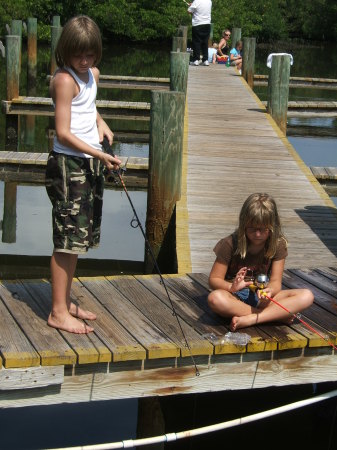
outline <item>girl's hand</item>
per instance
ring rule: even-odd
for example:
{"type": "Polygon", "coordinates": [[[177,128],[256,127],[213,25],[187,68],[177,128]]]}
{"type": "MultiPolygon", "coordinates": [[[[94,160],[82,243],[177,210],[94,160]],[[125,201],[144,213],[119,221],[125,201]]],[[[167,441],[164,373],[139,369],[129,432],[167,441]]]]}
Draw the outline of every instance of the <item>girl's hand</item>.
{"type": "Polygon", "coordinates": [[[247,272],[247,267],[242,267],[237,273],[234,280],[233,281],[230,290],[231,293],[233,293],[243,289],[247,287],[251,284],[251,281],[245,281],[245,277],[247,272]]]}
{"type": "Polygon", "coordinates": [[[257,291],[257,295],[259,299],[264,299],[268,300],[269,299],[265,296],[267,295],[268,297],[272,297],[272,292],[270,288],[267,287],[263,289],[258,289],[257,291]]]}

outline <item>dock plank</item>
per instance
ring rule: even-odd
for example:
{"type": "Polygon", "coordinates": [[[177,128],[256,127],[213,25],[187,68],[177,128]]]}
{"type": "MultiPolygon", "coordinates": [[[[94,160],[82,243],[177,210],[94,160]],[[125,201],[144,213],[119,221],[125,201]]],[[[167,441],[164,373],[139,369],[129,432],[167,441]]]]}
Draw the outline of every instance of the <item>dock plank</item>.
{"type": "Polygon", "coordinates": [[[0,352],[3,364],[5,368],[36,367],[40,365],[40,359],[39,355],[33,347],[27,337],[23,335],[19,327],[1,299],[0,300],[0,352]]]}
{"type": "Polygon", "coordinates": [[[180,352],[177,346],[137,308],[110,283],[108,279],[104,278],[83,278],[79,278],[82,283],[98,300],[120,323],[126,329],[130,332],[133,336],[146,350],[146,355],[148,359],[163,358],[170,358],[179,356],[180,352]]]}
{"type": "Polygon", "coordinates": [[[48,316],[39,307],[33,300],[31,296],[21,283],[17,281],[2,281],[0,284],[0,296],[13,316],[23,332],[32,344],[40,357],[40,364],[43,366],[51,366],[71,364],[76,364],[76,356],[74,352],[56,330],[46,325],[48,316]]]}
{"type": "MultiPolygon", "coordinates": [[[[95,334],[91,333],[82,335],[70,333],[61,330],[57,330],[67,342],[77,356],[77,364],[85,364],[103,362],[109,362],[111,359],[111,354],[107,347],[101,342],[95,334]]],[[[51,309],[51,284],[46,280],[32,280],[28,283],[25,283],[25,287],[32,297],[43,309],[45,315],[48,316],[51,309]]]]}
{"type": "Polygon", "coordinates": [[[146,356],[146,351],[136,340],[95,298],[82,284],[79,280],[75,279],[72,285],[71,295],[73,300],[82,308],[90,311],[96,314],[98,319],[89,323],[94,327],[94,332],[109,350],[112,355],[111,361],[115,362],[120,361],[145,360],[146,356]]]}
{"type": "Polygon", "coordinates": [[[203,355],[209,355],[213,354],[213,346],[192,329],[183,319],[179,319],[180,326],[175,315],[174,317],[172,308],[159,300],[157,296],[133,277],[129,276],[122,277],[116,277],[108,278],[112,284],[138,308],[149,319],[160,329],[180,348],[181,356],[185,357],[190,355],[191,350],[192,356],[203,355]],[[186,347],[185,337],[186,337],[190,350],[186,347]],[[183,330],[184,336],[181,330],[183,330]]]}

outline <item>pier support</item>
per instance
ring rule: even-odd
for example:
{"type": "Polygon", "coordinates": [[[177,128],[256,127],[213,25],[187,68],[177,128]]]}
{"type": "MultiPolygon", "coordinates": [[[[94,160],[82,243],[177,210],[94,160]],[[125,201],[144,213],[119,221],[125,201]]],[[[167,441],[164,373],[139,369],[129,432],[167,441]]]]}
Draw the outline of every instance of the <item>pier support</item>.
{"type": "Polygon", "coordinates": [[[183,50],[184,44],[184,38],[180,36],[173,36],[172,41],[172,51],[175,52],[182,52],[186,50],[183,50]]]}
{"type": "Polygon", "coordinates": [[[171,52],[170,57],[170,91],[180,91],[186,94],[187,86],[188,75],[189,61],[190,55],[186,52],[171,52]]]}
{"type": "MultiPolygon", "coordinates": [[[[7,35],[6,38],[6,95],[8,101],[19,96],[20,63],[20,36],[14,35],[7,35]]],[[[18,115],[10,115],[6,114],[6,127],[5,146],[5,150],[10,151],[17,151],[18,144],[19,124],[18,115]]]]}
{"type": "Polygon", "coordinates": [[[275,54],[272,59],[272,64],[269,76],[268,85],[268,92],[267,111],[273,118],[283,133],[286,135],[289,87],[290,69],[290,55],[279,55],[275,54]]]}
{"type": "Polygon", "coordinates": [[[57,65],[55,59],[55,51],[59,37],[60,37],[62,31],[62,27],[60,26],[51,26],[51,59],[50,72],[52,76],[57,69],[57,65]]]}
{"type": "Polygon", "coordinates": [[[243,56],[242,71],[242,75],[252,90],[254,85],[254,78],[255,56],[256,42],[256,38],[243,38],[243,56]]]}
{"type": "MultiPolygon", "coordinates": [[[[148,191],[146,233],[154,255],[162,272],[169,273],[174,271],[176,266],[175,241],[175,206],[181,195],[181,179],[185,100],[185,92],[151,91],[151,100],[150,136],[149,157],[148,191]]],[[[145,273],[152,273],[154,269],[154,264],[147,248],[145,254],[145,273]]]]}
{"type": "Polygon", "coordinates": [[[238,40],[241,40],[241,28],[235,28],[235,26],[232,30],[231,35],[231,48],[234,48],[238,40]]]}
{"type": "Polygon", "coordinates": [[[183,38],[182,50],[180,51],[186,52],[187,48],[188,29],[188,26],[179,26],[178,30],[177,31],[177,36],[183,38]]]}
{"type": "Polygon", "coordinates": [[[16,215],[17,193],[17,183],[9,182],[5,182],[4,191],[4,206],[3,210],[2,233],[2,242],[7,243],[16,243],[16,215]]]}
{"type": "MultiPolygon", "coordinates": [[[[27,95],[34,97],[36,96],[37,68],[37,18],[28,18],[27,25],[27,54],[28,58],[27,65],[27,95]]],[[[25,131],[25,144],[29,146],[33,146],[35,141],[35,116],[31,115],[27,115],[25,118],[25,122],[26,126],[25,131]]]]}

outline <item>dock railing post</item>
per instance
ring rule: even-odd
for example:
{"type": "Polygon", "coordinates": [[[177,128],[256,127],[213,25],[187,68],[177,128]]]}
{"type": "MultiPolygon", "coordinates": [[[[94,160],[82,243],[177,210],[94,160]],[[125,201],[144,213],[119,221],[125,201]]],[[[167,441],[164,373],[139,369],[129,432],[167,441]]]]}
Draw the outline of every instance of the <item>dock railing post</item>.
{"type": "Polygon", "coordinates": [[[177,30],[177,36],[183,38],[183,42],[181,51],[186,52],[187,48],[188,32],[188,26],[179,26],[177,30]]]}
{"type": "Polygon", "coordinates": [[[256,38],[243,38],[243,49],[242,72],[242,76],[253,90],[254,82],[255,60],[256,38]]]}
{"type": "MultiPolygon", "coordinates": [[[[37,68],[37,18],[28,18],[27,23],[27,54],[28,58],[27,65],[27,96],[36,96],[37,68]]],[[[26,116],[25,144],[32,146],[34,145],[35,137],[35,116],[31,115],[26,116]]]]}
{"type": "Polygon", "coordinates": [[[241,40],[241,28],[235,28],[235,26],[232,30],[231,35],[231,48],[234,48],[238,40],[241,40]]]}
{"type": "Polygon", "coordinates": [[[13,19],[11,23],[11,31],[10,35],[14,35],[19,36],[19,73],[21,73],[21,63],[22,55],[21,57],[22,43],[22,27],[23,25],[22,20],[13,19]]]}
{"type": "Polygon", "coordinates": [[[181,36],[173,36],[172,41],[172,51],[175,52],[183,52],[184,50],[183,51],[184,42],[184,38],[181,36]]]}
{"type": "Polygon", "coordinates": [[[17,183],[11,182],[5,182],[4,191],[4,204],[3,209],[2,232],[2,242],[7,243],[16,243],[16,215],[17,193],[17,183]]]}
{"type": "MultiPolygon", "coordinates": [[[[19,86],[20,74],[19,70],[20,50],[20,36],[14,35],[7,35],[6,38],[6,100],[9,101],[19,96],[19,86]]],[[[18,115],[6,114],[6,126],[5,149],[8,151],[17,151],[18,147],[19,125],[18,115]]]]}
{"type": "Polygon", "coordinates": [[[57,68],[57,66],[55,58],[55,51],[57,44],[59,38],[62,31],[62,27],[60,26],[51,26],[51,59],[50,70],[50,74],[53,75],[57,68]]]}
{"type": "Polygon", "coordinates": [[[290,55],[275,54],[272,58],[272,63],[269,75],[268,84],[268,90],[267,111],[273,118],[283,133],[286,134],[287,122],[288,99],[289,93],[290,65],[290,55]]]}
{"type": "Polygon", "coordinates": [[[170,55],[170,91],[180,91],[186,94],[188,77],[189,59],[190,58],[189,53],[185,52],[176,52],[172,51],[170,55]]]}
{"type": "MultiPolygon", "coordinates": [[[[183,132],[184,128],[185,93],[170,91],[151,91],[150,141],[149,154],[148,189],[146,227],[146,234],[154,256],[160,268],[163,273],[173,273],[176,269],[175,222],[175,204],[180,198],[182,162],[183,132]]],[[[147,247],[145,251],[144,265],[145,273],[152,273],[154,269],[154,263],[147,247]]]]}

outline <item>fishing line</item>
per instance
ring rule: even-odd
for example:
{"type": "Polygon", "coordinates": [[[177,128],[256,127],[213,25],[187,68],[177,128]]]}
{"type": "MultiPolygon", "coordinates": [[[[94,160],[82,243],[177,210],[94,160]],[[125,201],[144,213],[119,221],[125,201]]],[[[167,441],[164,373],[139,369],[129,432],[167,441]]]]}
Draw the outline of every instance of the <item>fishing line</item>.
{"type": "Polygon", "coordinates": [[[332,347],[336,350],[337,350],[337,348],[328,338],[324,336],[320,333],[314,328],[301,318],[301,313],[296,313],[298,314],[293,313],[283,305],[277,301],[273,298],[269,296],[263,291],[262,290],[262,295],[269,300],[276,304],[291,315],[292,316],[297,319],[310,330],[315,333],[332,347]]]}
{"type": "MultiPolygon", "coordinates": [[[[122,169],[118,168],[118,170],[112,172],[116,173],[126,195],[132,209],[135,218],[131,220],[131,225],[134,229],[138,227],[134,225],[136,221],[143,236],[152,260],[156,270],[160,278],[160,281],[164,288],[172,309],[173,315],[176,317],[180,330],[185,342],[185,346],[188,348],[195,370],[196,376],[200,376],[200,373],[194,359],[191,348],[189,344],[184,331],[181,324],[179,317],[176,312],[174,305],[159,267],[151,246],[146,235],[143,227],[137,213],[124,182],[121,172],[122,169]]],[[[107,154],[111,154],[114,158],[115,156],[107,138],[104,137],[102,145],[107,154]]]]}

